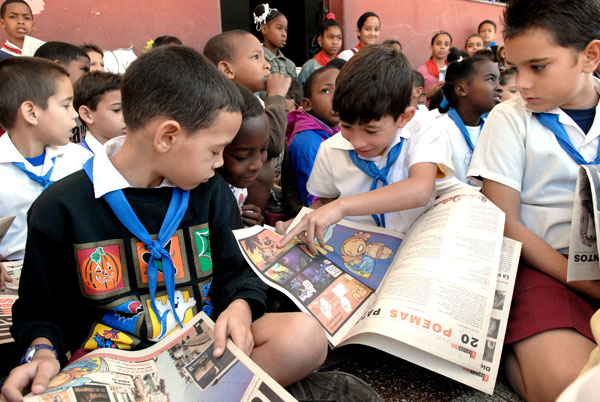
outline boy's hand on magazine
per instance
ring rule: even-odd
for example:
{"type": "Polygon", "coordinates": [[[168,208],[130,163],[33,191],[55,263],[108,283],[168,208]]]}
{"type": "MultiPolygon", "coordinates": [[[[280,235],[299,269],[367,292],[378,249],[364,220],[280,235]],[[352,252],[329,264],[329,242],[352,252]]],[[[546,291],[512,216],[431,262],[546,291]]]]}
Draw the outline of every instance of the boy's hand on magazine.
{"type": "Polygon", "coordinates": [[[214,357],[218,358],[225,352],[227,338],[231,338],[235,345],[239,347],[246,355],[250,356],[254,346],[254,341],[251,329],[252,315],[249,303],[242,299],[236,299],[220,314],[215,324],[214,331],[215,340],[214,341],[214,357]]]}
{"type": "Polygon", "coordinates": [[[260,207],[256,206],[252,204],[246,204],[241,207],[241,212],[243,224],[247,226],[262,225],[264,222],[264,218],[261,211],[260,207]]]}
{"type": "Polygon", "coordinates": [[[279,95],[284,97],[286,96],[291,84],[291,77],[284,77],[283,75],[276,73],[268,75],[266,84],[267,86],[267,96],[274,96],[279,95]]]}
{"type": "Polygon", "coordinates": [[[0,261],[0,291],[2,291],[6,289],[6,282],[13,282],[14,279],[13,279],[7,271],[2,263],[0,261]]]}
{"type": "Polygon", "coordinates": [[[31,392],[35,394],[40,394],[46,390],[50,379],[58,373],[60,369],[60,365],[53,352],[45,350],[39,350],[31,362],[18,366],[10,372],[9,376],[3,385],[1,393],[3,400],[11,402],[14,401],[21,401],[23,398],[22,392],[31,384],[31,392]]]}
{"type": "Polygon", "coordinates": [[[284,236],[288,228],[293,221],[293,219],[290,219],[286,221],[277,221],[275,225],[276,231],[277,233],[284,236]]]}
{"type": "Polygon", "coordinates": [[[281,240],[277,245],[281,248],[295,237],[298,236],[301,240],[307,244],[312,253],[317,254],[317,250],[314,243],[315,235],[321,247],[325,246],[324,235],[325,230],[330,226],[338,222],[344,217],[341,206],[336,202],[331,202],[320,207],[312,212],[305,215],[297,226],[290,230],[281,240]]]}

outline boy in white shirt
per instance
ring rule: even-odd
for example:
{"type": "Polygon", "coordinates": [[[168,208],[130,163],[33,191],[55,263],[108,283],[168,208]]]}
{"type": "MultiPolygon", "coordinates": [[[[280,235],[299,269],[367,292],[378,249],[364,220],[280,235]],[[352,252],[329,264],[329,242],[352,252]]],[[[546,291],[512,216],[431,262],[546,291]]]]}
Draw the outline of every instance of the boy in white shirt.
{"type": "Polygon", "coordinates": [[[87,133],[79,144],[96,155],[108,140],[126,133],[126,129],[121,106],[121,77],[117,74],[105,72],[92,72],[81,77],[74,85],[74,106],[79,115],[81,120],[87,127],[87,133]]]}
{"type": "MultiPolygon", "coordinates": [[[[410,64],[404,55],[385,45],[374,45],[364,49],[347,62],[337,78],[332,108],[340,114],[341,132],[322,143],[317,155],[307,186],[308,192],[322,199],[312,205],[317,210],[303,217],[303,221],[283,238],[280,245],[284,244],[298,234],[307,231],[307,239],[314,239],[314,234],[323,245],[323,230],[345,217],[364,223],[387,227],[404,233],[423,209],[433,201],[436,193],[436,178],[454,174],[447,140],[432,130],[428,130],[429,119],[412,121],[410,130],[404,129],[415,114],[415,108],[410,105],[413,86],[413,76],[410,64]]],[[[309,247],[314,248],[314,244],[309,241],[309,247]]]]}
{"type": "Polygon", "coordinates": [[[517,68],[517,85],[522,96],[497,105],[490,113],[481,133],[467,176],[483,177],[483,192],[506,213],[505,235],[522,242],[522,253],[506,335],[505,367],[509,381],[518,393],[527,400],[554,400],[565,387],[576,378],[595,346],[589,322],[593,313],[600,305],[600,281],[567,282],[567,266],[573,201],[578,171],[581,164],[600,163],[598,148],[600,132],[599,105],[600,83],[592,74],[600,62],[600,2],[593,0],[541,0],[534,3],[528,0],[512,0],[504,13],[504,35],[508,64],[517,68]]]}
{"type": "Polygon", "coordinates": [[[0,9],[0,26],[6,30],[9,39],[0,45],[0,59],[12,56],[21,56],[25,35],[31,35],[35,28],[32,11],[29,5],[24,0],[5,0],[0,9]]]}
{"type": "Polygon", "coordinates": [[[27,232],[26,221],[26,213],[32,203],[48,185],[82,168],[83,164],[91,155],[87,150],[69,143],[70,130],[74,127],[76,114],[72,106],[73,90],[66,71],[59,65],[46,60],[27,57],[12,57],[0,61],[0,125],[8,130],[0,139],[0,209],[3,215],[15,215],[16,217],[0,246],[1,259],[12,260],[23,259],[27,232]]]}

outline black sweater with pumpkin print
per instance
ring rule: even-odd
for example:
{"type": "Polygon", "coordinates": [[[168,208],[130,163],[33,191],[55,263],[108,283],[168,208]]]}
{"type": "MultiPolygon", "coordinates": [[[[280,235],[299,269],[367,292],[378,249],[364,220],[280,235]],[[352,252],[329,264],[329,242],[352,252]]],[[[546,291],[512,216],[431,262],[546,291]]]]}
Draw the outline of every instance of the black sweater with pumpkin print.
{"type": "MultiPolygon", "coordinates": [[[[19,298],[13,307],[12,335],[22,348],[26,348],[37,337],[47,337],[54,345],[63,364],[67,352],[81,348],[90,349],[101,347],[132,349],[142,348],[163,337],[177,326],[174,315],[170,313],[162,273],[159,273],[155,299],[158,317],[150,306],[147,272],[148,253],[146,247],[120,223],[104,199],[94,199],[93,185],[83,171],[79,171],[52,185],[34,202],[28,214],[28,236],[23,269],[19,289],[19,298]]],[[[188,209],[175,233],[164,247],[170,252],[176,271],[175,311],[184,323],[201,309],[214,318],[234,300],[239,298],[248,300],[255,320],[265,311],[266,287],[247,265],[235,241],[232,230],[242,227],[239,210],[225,181],[217,175],[190,192],[188,209]]],[[[123,190],[133,210],[153,238],[158,233],[172,196],[172,187],[149,189],[130,188],[123,190]]]]}

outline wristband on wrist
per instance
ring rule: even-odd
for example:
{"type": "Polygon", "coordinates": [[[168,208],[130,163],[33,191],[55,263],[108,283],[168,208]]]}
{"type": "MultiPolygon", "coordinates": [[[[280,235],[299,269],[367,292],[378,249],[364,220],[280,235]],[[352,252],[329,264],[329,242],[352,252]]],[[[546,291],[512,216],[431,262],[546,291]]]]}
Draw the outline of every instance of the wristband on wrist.
{"type": "Polygon", "coordinates": [[[45,344],[40,344],[32,346],[31,346],[27,348],[21,359],[20,364],[24,364],[32,361],[36,352],[43,349],[47,350],[51,350],[54,354],[57,360],[58,360],[58,355],[56,351],[52,346],[45,344]]]}

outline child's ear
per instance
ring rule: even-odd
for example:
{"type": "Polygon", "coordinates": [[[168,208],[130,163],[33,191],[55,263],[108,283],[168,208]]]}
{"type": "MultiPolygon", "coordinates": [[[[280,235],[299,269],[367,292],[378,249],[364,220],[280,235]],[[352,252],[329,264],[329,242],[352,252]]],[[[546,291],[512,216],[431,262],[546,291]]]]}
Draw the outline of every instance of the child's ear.
{"type": "Polygon", "coordinates": [[[301,106],[303,111],[308,112],[312,110],[312,104],[311,100],[307,98],[303,98],[301,106]]]}
{"type": "Polygon", "coordinates": [[[25,101],[19,106],[18,112],[25,121],[27,123],[30,125],[37,126],[39,117],[38,108],[33,102],[29,101],[25,101]]]}
{"type": "Polygon", "coordinates": [[[416,108],[412,106],[408,106],[404,111],[404,113],[400,115],[397,121],[398,125],[398,129],[403,127],[412,119],[416,112],[416,108]]]}
{"type": "Polygon", "coordinates": [[[317,41],[320,47],[322,47],[322,45],[323,35],[321,34],[320,33],[317,37],[317,41]]]}
{"type": "Polygon", "coordinates": [[[185,134],[177,121],[171,119],[165,120],[159,123],[155,130],[153,144],[155,151],[162,154],[166,153],[172,149],[175,145],[185,134]]]}
{"type": "Polygon", "coordinates": [[[464,86],[463,85],[459,83],[454,86],[454,93],[459,97],[466,97],[467,95],[467,93],[464,86]]]}
{"type": "Polygon", "coordinates": [[[584,55],[583,64],[583,72],[588,73],[592,73],[597,68],[600,63],[600,40],[592,40],[586,47],[583,51],[583,57],[584,55]]]}
{"type": "Polygon", "coordinates": [[[233,80],[234,80],[235,76],[232,67],[230,63],[226,61],[219,61],[217,65],[218,70],[225,75],[228,79],[233,80]]]}
{"type": "Polygon", "coordinates": [[[91,113],[92,112],[90,108],[85,105],[81,105],[79,108],[78,112],[79,116],[84,123],[89,126],[89,125],[94,123],[94,121],[93,117],[91,113]]]}
{"type": "Polygon", "coordinates": [[[264,39],[265,34],[266,36],[267,30],[267,24],[263,24],[265,23],[261,24],[261,26],[260,31],[263,36],[264,39]]]}

